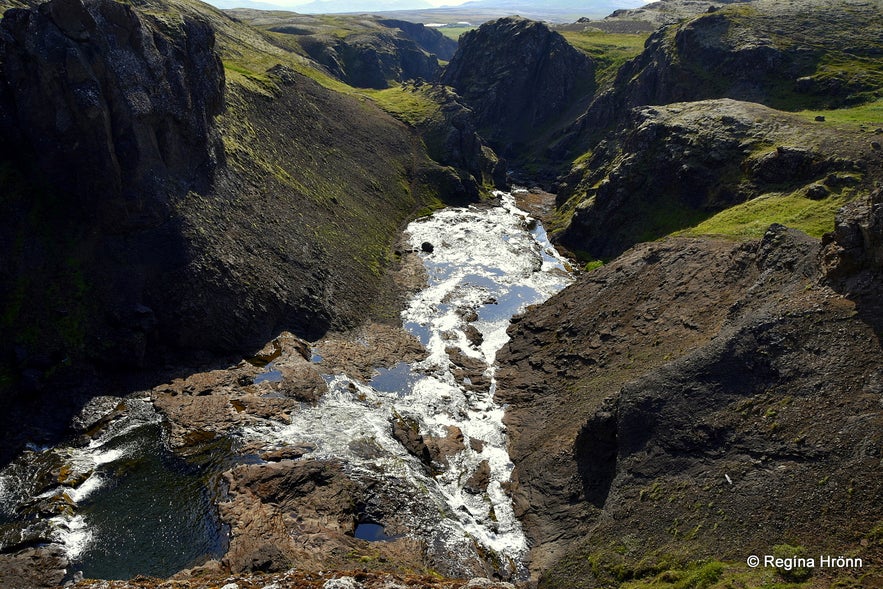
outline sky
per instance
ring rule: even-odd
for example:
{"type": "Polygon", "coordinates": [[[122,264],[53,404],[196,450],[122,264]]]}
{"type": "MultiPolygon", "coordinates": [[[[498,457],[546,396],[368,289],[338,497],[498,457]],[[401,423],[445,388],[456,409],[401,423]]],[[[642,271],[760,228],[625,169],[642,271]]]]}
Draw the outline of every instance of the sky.
{"type": "MultiPolygon", "coordinates": [[[[462,4],[470,0],[424,0],[435,7],[448,6],[454,6],[462,4]]],[[[282,4],[290,6],[295,6],[311,2],[313,0],[265,0],[265,1],[276,4],[282,4]]]]}

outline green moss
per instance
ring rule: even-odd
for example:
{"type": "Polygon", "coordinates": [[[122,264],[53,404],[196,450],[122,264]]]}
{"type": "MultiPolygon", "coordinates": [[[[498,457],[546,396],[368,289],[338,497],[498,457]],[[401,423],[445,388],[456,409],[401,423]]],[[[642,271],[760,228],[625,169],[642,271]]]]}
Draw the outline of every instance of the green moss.
{"type": "Polygon", "coordinates": [[[447,37],[454,40],[458,40],[461,35],[476,28],[472,26],[452,27],[446,26],[444,27],[440,27],[436,29],[442,34],[447,37]]]}
{"type": "Polygon", "coordinates": [[[380,108],[409,125],[416,126],[428,120],[439,108],[438,103],[432,99],[425,86],[412,84],[402,84],[381,90],[364,89],[359,91],[360,94],[369,98],[377,104],[380,108]]]}
{"type": "Polygon", "coordinates": [[[596,72],[595,79],[598,86],[603,86],[613,81],[619,68],[627,61],[639,55],[643,50],[648,34],[644,33],[629,34],[621,33],[609,33],[601,31],[561,31],[562,36],[572,45],[590,56],[596,62],[596,72]]]}
{"type": "MultiPolygon", "coordinates": [[[[808,567],[777,567],[777,572],[782,579],[791,582],[802,582],[807,580],[812,574],[812,569],[808,567]]],[[[801,546],[794,546],[786,544],[773,546],[772,552],[774,557],[780,559],[790,559],[807,556],[806,549],[801,546]]]]}
{"type": "Polygon", "coordinates": [[[598,269],[604,265],[604,261],[600,260],[591,260],[586,263],[584,267],[584,271],[589,272],[598,269]]]}
{"type": "Polygon", "coordinates": [[[835,125],[840,126],[844,125],[857,126],[865,125],[878,126],[883,126],[883,97],[876,100],[859,106],[838,109],[816,110],[804,110],[796,113],[808,119],[814,120],[818,117],[824,117],[824,123],[830,125],[835,125]]]}
{"type": "Polygon", "coordinates": [[[847,190],[840,195],[834,194],[822,200],[812,200],[805,197],[800,190],[789,194],[772,193],[763,195],[725,210],[688,229],[676,233],[680,235],[721,235],[742,238],[752,238],[761,237],[772,223],[778,223],[800,230],[814,237],[820,237],[825,233],[833,230],[836,211],[848,201],[847,190]]]}

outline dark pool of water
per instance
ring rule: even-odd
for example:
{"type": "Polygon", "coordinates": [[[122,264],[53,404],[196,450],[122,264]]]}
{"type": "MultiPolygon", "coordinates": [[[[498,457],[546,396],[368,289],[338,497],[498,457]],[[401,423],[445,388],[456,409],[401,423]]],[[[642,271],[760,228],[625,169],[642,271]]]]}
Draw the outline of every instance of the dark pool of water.
{"type": "Polygon", "coordinates": [[[81,570],[87,578],[126,579],[139,575],[166,577],[182,569],[223,554],[227,544],[227,531],[220,521],[214,503],[221,493],[217,473],[229,467],[229,447],[213,448],[193,460],[183,460],[166,449],[161,440],[161,425],[152,423],[113,440],[112,444],[134,448],[126,457],[101,467],[102,473],[109,482],[82,501],[78,513],[83,515],[93,536],[91,544],[69,570],[81,570]]]}
{"type": "Polygon", "coordinates": [[[390,368],[377,368],[377,374],[368,382],[375,390],[384,392],[406,394],[420,377],[412,372],[410,364],[402,362],[390,368]]]}
{"type": "Polygon", "coordinates": [[[386,534],[383,526],[375,523],[361,523],[356,526],[354,533],[354,537],[364,540],[374,542],[393,541],[399,538],[396,536],[390,536],[386,534]]]}

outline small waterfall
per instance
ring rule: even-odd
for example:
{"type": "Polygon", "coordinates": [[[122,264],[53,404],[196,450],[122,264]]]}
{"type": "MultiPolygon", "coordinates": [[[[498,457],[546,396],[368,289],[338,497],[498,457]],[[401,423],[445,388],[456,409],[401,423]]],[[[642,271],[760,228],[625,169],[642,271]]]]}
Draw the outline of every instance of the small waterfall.
{"type": "Polygon", "coordinates": [[[516,206],[513,194],[497,192],[501,205],[446,209],[410,224],[406,231],[413,250],[419,251],[428,274],[428,286],[414,296],[402,314],[403,326],[421,340],[428,354],[419,362],[382,369],[367,383],[345,374],[326,375],[329,391],[316,406],[295,411],[290,425],[266,423],[245,431],[246,437],[279,444],[306,442],[315,446],[312,457],[342,460],[354,480],[370,481],[388,529],[423,539],[436,559],[468,560],[480,557],[500,574],[515,578],[524,575],[521,561],[528,546],[505,489],[513,467],[507,452],[503,410],[494,400],[495,354],[508,339],[506,332],[512,316],[528,306],[548,299],[571,281],[566,265],[548,241],[542,227],[516,206]],[[447,450],[429,466],[409,452],[393,432],[397,426],[415,429],[423,439],[440,440],[447,450]]]}
{"type": "MultiPolygon", "coordinates": [[[[165,444],[161,418],[148,398],[95,398],[73,425],[81,437],[52,448],[31,448],[0,471],[0,547],[50,542],[62,546],[75,570],[97,578],[128,578],[139,573],[166,577],[205,558],[222,555],[227,542],[215,506],[221,494],[218,474],[240,461],[231,445],[256,440],[264,447],[306,443],[314,449],[307,457],[340,460],[350,478],[370,490],[363,533],[379,541],[407,535],[422,541],[432,562],[443,563],[445,574],[469,577],[479,561],[487,572],[510,578],[524,577],[523,557],[528,547],[506,490],[513,466],[507,452],[504,409],[494,402],[496,353],[506,341],[511,317],[529,305],[544,301],[571,282],[566,263],[554,250],[540,225],[516,206],[513,194],[498,192],[499,204],[446,209],[408,225],[407,239],[424,264],[429,282],[401,311],[402,325],[426,346],[423,360],[378,369],[365,382],[348,374],[324,374],[329,390],[316,405],[304,405],[292,414],[290,424],[262,419],[194,459],[172,455],[165,444]],[[402,441],[409,436],[425,445],[421,449],[402,441]]],[[[322,368],[322,349],[314,351],[313,361],[322,368]]]]}

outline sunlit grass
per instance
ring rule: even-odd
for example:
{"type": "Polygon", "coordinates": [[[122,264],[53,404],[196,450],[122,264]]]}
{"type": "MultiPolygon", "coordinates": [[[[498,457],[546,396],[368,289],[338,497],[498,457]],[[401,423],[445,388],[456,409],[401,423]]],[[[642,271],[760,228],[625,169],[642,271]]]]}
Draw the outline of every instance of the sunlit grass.
{"type": "Polygon", "coordinates": [[[411,85],[398,85],[382,90],[359,89],[358,93],[367,97],[374,101],[380,108],[406,123],[410,125],[415,126],[427,120],[438,108],[438,104],[431,99],[418,87],[411,85]]]}
{"type": "Polygon", "coordinates": [[[761,237],[772,223],[778,223],[804,232],[815,237],[820,237],[825,233],[833,230],[836,212],[849,199],[844,195],[833,195],[821,200],[811,200],[797,192],[789,194],[774,193],[763,195],[720,212],[691,228],[677,232],[676,235],[721,235],[745,238],[761,237]]]}
{"type": "Polygon", "coordinates": [[[434,30],[437,30],[445,36],[456,41],[463,33],[467,32],[476,28],[477,27],[471,26],[462,26],[460,27],[439,27],[434,30]]]}
{"type": "Polygon", "coordinates": [[[860,124],[883,126],[883,98],[869,103],[854,107],[830,110],[810,110],[800,111],[798,114],[810,119],[814,119],[818,116],[824,117],[826,122],[840,124],[845,124],[862,125],[860,124]]]}
{"type": "Polygon", "coordinates": [[[629,34],[625,33],[608,33],[601,31],[562,31],[561,33],[570,44],[588,54],[597,63],[596,80],[599,85],[612,81],[617,71],[625,62],[641,53],[648,34],[644,33],[629,34]]]}

